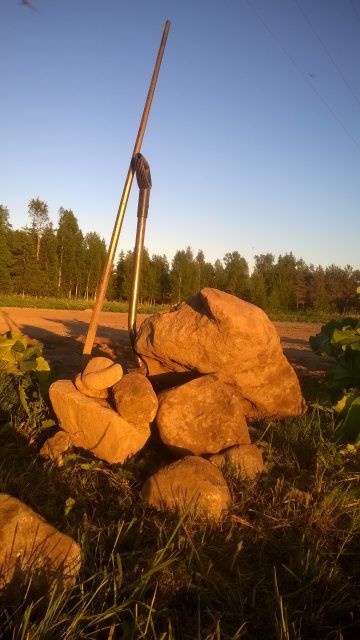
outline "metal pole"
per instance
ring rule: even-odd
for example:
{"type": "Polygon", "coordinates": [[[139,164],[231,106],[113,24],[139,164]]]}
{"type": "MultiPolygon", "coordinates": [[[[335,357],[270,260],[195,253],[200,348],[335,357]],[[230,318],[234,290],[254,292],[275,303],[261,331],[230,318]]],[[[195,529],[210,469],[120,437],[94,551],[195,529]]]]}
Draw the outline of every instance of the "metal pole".
{"type": "MultiPolygon", "coordinates": [[[[134,351],[135,341],[137,333],[136,323],[138,300],[142,260],[145,234],[146,221],[148,213],[150,190],[152,186],[150,169],[148,164],[143,155],[140,153],[134,157],[134,164],[139,190],[139,195],[137,216],[138,218],[135,247],[134,252],[134,259],[132,285],[129,307],[128,320],[128,328],[131,344],[134,351]]],[[[139,365],[141,362],[137,357],[139,365]]]]}
{"type": "Polygon", "coordinates": [[[131,187],[134,173],[132,158],[140,151],[154,94],[157,80],[170,27],[170,21],[167,19],[164,29],[145,104],[127,175],[112,235],[110,242],[106,260],[97,293],[96,300],[93,310],[83,351],[83,354],[91,354],[97,328],[99,316],[102,308],[109,280],[123,220],[125,213],[131,187]]]}

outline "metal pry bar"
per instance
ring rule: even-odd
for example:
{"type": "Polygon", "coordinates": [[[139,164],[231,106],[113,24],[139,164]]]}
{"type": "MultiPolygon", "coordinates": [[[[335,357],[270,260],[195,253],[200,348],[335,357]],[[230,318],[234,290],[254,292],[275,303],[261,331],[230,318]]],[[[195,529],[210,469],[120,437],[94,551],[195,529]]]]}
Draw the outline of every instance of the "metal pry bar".
{"type": "Polygon", "coordinates": [[[137,333],[136,322],[140,280],[141,270],[145,233],[147,215],[149,206],[150,190],[152,186],[150,168],[148,163],[145,158],[141,153],[137,153],[133,159],[133,165],[139,188],[139,194],[137,215],[138,219],[134,255],[132,286],[129,308],[128,319],[128,328],[131,344],[134,351],[135,340],[137,333]]]}
{"type": "Polygon", "coordinates": [[[132,158],[140,151],[151,106],[167,39],[171,21],[167,20],[165,24],[161,41],[146,100],[143,113],[134,147],[128,172],[126,178],[108,251],[107,258],[103,270],[97,293],[96,300],[93,310],[83,350],[83,354],[91,354],[99,318],[106,292],[111,272],[123,220],[125,213],[133,178],[132,158]]]}

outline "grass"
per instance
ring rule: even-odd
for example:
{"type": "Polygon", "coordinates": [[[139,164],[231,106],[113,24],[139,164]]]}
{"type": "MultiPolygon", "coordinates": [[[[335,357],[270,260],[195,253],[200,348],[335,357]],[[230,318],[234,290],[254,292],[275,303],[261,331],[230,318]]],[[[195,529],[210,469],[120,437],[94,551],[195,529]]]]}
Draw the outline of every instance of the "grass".
{"type": "MultiPolygon", "coordinates": [[[[38,297],[25,295],[25,296],[13,294],[0,294],[0,307],[36,308],[47,309],[76,310],[84,311],[92,309],[94,304],[94,300],[88,300],[73,298],[38,297]]],[[[102,310],[105,311],[127,313],[129,306],[127,302],[111,301],[105,300],[102,310]]],[[[159,311],[163,311],[169,309],[171,305],[154,305],[140,304],[138,308],[139,313],[155,313],[159,311]]]]}
{"type": "MultiPolygon", "coordinates": [[[[0,294],[0,307],[40,308],[45,309],[80,310],[91,310],[95,301],[72,298],[59,298],[26,296],[11,294],[0,294]]],[[[267,314],[272,321],[297,322],[301,322],[321,324],[325,324],[334,318],[344,316],[330,312],[324,312],[311,310],[305,311],[293,311],[267,310],[267,314]]],[[[103,311],[128,313],[128,303],[116,301],[105,301],[103,307],[103,311]]],[[[150,305],[143,304],[139,305],[138,312],[145,314],[152,314],[170,309],[171,305],[150,305]]],[[[349,315],[359,318],[359,314],[353,310],[349,315]]]]}
{"type": "Polygon", "coordinates": [[[139,493],[143,480],[164,460],[165,454],[154,445],[136,460],[123,465],[112,465],[93,459],[79,451],[67,456],[63,467],[46,464],[37,454],[45,435],[34,431],[32,436],[25,424],[7,425],[0,433],[0,489],[21,499],[62,531],[72,536],[81,544],[83,561],[77,584],[67,592],[53,593],[35,603],[3,603],[0,612],[0,638],[31,640],[80,639],[233,640],[240,638],[290,640],[350,640],[360,637],[359,589],[360,585],[360,548],[359,449],[337,446],[335,426],[331,416],[322,414],[315,409],[303,417],[278,421],[263,420],[251,426],[251,438],[263,450],[268,472],[254,481],[242,481],[231,467],[225,473],[233,498],[233,506],[221,523],[201,522],[189,514],[159,513],[142,505],[139,493]]]}

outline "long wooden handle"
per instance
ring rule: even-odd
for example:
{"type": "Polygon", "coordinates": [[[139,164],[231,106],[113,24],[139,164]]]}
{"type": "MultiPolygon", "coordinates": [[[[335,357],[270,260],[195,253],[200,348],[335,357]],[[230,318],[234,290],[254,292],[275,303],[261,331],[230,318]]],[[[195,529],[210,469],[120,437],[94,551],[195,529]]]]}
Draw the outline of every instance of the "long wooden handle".
{"type": "Polygon", "coordinates": [[[134,148],[125,182],[112,235],[110,242],[106,261],[103,270],[97,293],[96,299],[91,318],[83,351],[83,354],[91,354],[98,324],[99,317],[103,304],[111,272],[115,254],[122,225],[130,192],[134,174],[132,159],[134,155],[140,151],[149,115],[157,81],[170,26],[170,22],[168,19],[165,24],[161,41],[150,84],[134,148]]]}

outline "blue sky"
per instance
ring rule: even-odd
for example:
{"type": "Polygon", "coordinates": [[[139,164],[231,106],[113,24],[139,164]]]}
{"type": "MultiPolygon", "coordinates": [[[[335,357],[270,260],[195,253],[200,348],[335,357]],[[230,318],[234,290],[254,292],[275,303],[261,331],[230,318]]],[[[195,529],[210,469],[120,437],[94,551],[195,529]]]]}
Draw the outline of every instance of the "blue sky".
{"type": "MultiPolygon", "coordinates": [[[[95,230],[109,242],[165,20],[172,24],[142,150],[151,167],[153,185],[145,243],[151,253],[164,253],[171,259],[176,250],[190,245],[195,252],[201,248],[210,262],[236,249],[252,264],[253,255],[270,252],[276,255],[291,251],[309,263],[359,266],[360,226],[360,0],[132,0],[33,0],[34,11],[17,0],[0,0],[1,137],[0,172],[0,202],[9,208],[12,225],[17,229],[28,223],[27,202],[35,196],[48,202],[50,217],[56,227],[59,207],[72,208],[84,233],[95,230]]],[[[138,188],[134,182],[118,248],[127,250],[134,245],[138,188]]]]}

